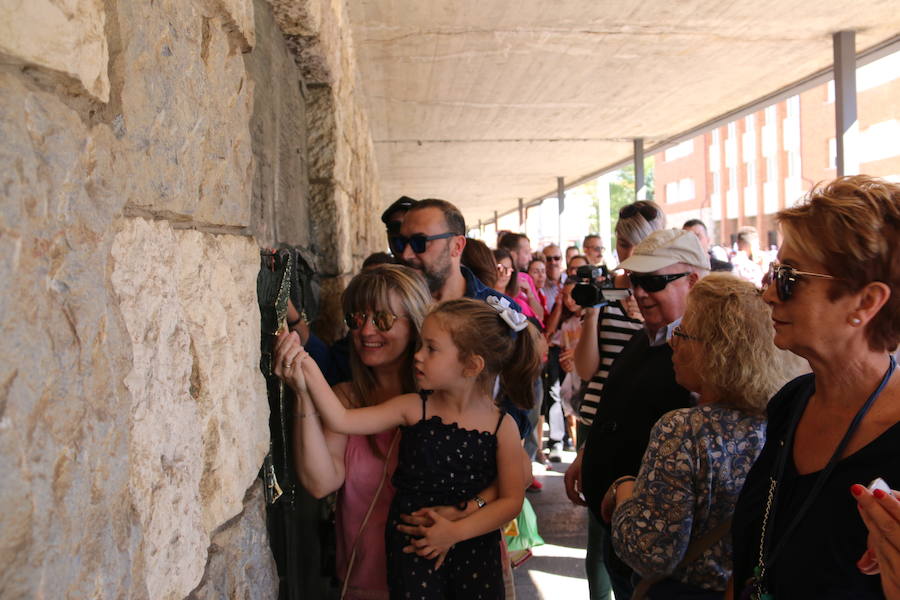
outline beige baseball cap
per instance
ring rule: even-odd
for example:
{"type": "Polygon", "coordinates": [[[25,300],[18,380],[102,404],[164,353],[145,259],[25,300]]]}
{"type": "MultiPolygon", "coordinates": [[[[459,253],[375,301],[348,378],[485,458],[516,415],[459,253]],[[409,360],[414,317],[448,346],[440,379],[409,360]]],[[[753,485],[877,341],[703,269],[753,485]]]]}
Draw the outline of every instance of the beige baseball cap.
{"type": "Polygon", "coordinates": [[[704,252],[696,235],[690,231],[672,228],[654,231],[634,248],[634,254],[615,268],[640,273],[650,273],[677,263],[684,263],[692,266],[709,270],[710,264],[708,254],[704,252]]]}

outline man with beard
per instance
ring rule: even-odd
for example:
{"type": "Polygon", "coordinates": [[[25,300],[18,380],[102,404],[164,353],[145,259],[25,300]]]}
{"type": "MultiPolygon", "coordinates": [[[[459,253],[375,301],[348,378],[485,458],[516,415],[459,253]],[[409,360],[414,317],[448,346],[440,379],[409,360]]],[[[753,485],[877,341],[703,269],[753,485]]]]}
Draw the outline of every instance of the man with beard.
{"type": "MultiPolygon", "coordinates": [[[[491,295],[497,296],[498,292],[485,285],[466,267],[461,264],[462,252],[465,246],[465,222],[461,213],[452,203],[438,199],[424,199],[410,207],[400,228],[400,234],[391,238],[391,250],[402,263],[423,273],[432,295],[436,301],[448,300],[466,297],[484,300],[491,295]]],[[[510,299],[515,309],[520,310],[519,306],[510,299]]]]}

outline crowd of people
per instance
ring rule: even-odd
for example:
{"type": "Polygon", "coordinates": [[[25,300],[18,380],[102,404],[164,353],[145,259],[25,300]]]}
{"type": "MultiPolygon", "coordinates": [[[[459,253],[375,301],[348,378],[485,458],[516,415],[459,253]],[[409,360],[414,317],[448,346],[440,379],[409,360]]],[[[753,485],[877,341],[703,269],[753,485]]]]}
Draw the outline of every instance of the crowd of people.
{"type": "Polygon", "coordinates": [[[610,260],[600,236],[588,235],[579,248],[550,244],[536,251],[522,233],[501,232],[494,249],[467,236],[463,216],[449,201],[401,198],[383,213],[391,252],[370,257],[341,297],[349,337],[329,347],[298,321],[276,344],[276,372],[297,396],[294,417],[295,457],[302,484],[317,498],[336,492],[337,573],[344,598],[513,598],[514,588],[507,534],[535,526],[525,493],[541,491],[531,464],[560,462],[564,450],[578,450],[564,477],[570,501],[585,507],[588,544],[585,568],[591,599],[874,598],[900,599],[900,502],[889,484],[900,485],[900,378],[894,377],[900,318],[900,185],[857,175],[816,186],[801,203],[776,215],[783,240],[774,260],[760,251],[755,230],[742,228],[731,256],[712,249],[705,225],[695,219],[671,229],[660,206],[644,200],[622,207],[616,221],[614,259],[610,260]]]}

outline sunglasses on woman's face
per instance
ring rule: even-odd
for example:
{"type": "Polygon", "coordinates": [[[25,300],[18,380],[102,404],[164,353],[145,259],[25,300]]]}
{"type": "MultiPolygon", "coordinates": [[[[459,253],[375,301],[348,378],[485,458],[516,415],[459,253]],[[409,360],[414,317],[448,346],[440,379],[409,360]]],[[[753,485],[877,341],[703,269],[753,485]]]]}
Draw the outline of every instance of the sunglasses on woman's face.
{"type": "Polygon", "coordinates": [[[770,264],[769,275],[770,285],[775,285],[776,292],[780,301],[784,302],[791,298],[798,280],[803,277],[813,277],[825,279],[836,279],[831,275],[800,271],[791,266],[774,262],[770,264]]]}
{"type": "Polygon", "coordinates": [[[647,292],[658,292],[662,290],[671,282],[690,274],[688,271],[683,273],[658,275],[639,275],[631,272],[628,276],[633,287],[640,287],[647,292]]]}
{"type": "Polygon", "coordinates": [[[430,241],[452,237],[459,235],[451,232],[445,232],[445,233],[428,236],[424,234],[415,234],[409,237],[398,235],[390,237],[389,241],[389,245],[392,251],[396,256],[400,256],[408,244],[414,253],[421,254],[426,251],[427,245],[430,241]]]}
{"type": "Polygon", "coordinates": [[[345,322],[350,330],[362,329],[369,319],[379,331],[386,332],[392,328],[397,319],[402,318],[387,311],[376,311],[373,313],[357,312],[347,313],[345,316],[345,322]]]}
{"type": "Polygon", "coordinates": [[[685,332],[682,327],[679,325],[672,329],[671,336],[668,341],[670,345],[673,349],[678,345],[680,340],[688,340],[701,341],[700,338],[691,335],[685,332]]]}

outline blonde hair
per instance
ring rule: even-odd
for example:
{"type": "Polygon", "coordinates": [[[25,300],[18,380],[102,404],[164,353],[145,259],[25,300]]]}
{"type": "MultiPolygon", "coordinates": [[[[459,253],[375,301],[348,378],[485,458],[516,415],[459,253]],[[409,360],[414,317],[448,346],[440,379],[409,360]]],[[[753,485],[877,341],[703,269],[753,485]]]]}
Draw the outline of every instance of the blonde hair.
{"type": "MultiPolygon", "coordinates": [[[[344,313],[374,311],[378,310],[393,311],[390,294],[395,293],[410,324],[410,335],[401,369],[403,393],[416,392],[413,364],[413,357],[421,328],[432,299],[424,278],[418,271],[401,265],[380,265],[363,271],[352,279],[342,296],[342,306],[344,313]]],[[[350,344],[351,385],[353,392],[352,404],[356,407],[372,405],[373,393],[377,386],[374,374],[371,368],[362,363],[353,344],[350,344]]]]}
{"type": "Polygon", "coordinates": [[[636,246],[654,231],[666,228],[666,215],[660,206],[651,201],[637,201],[621,208],[615,228],[616,237],[620,238],[632,246],[636,246]],[[655,209],[656,213],[654,218],[648,219],[647,215],[652,216],[655,209]],[[622,216],[623,211],[628,216],[622,216]]]}
{"type": "Polygon", "coordinates": [[[702,355],[697,355],[698,362],[694,367],[704,386],[714,391],[721,404],[752,414],[763,413],[770,397],[790,379],[804,371],[803,363],[787,352],[775,348],[770,309],[763,301],[759,290],[751,283],[728,273],[712,273],[695,284],[689,293],[685,315],[682,323],[687,334],[698,339],[705,349],[702,355]]]}
{"type": "Polygon", "coordinates": [[[497,311],[483,301],[463,298],[443,302],[433,307],[429,315],[435,317],[450,335],[462,361],[474,355],[480,356],[484,362],[484,368],[478,377],[478,384],[486,391],[490,389],[495,377],[499,374],[501,388],[515,406],[529,410],[535,402],[533,386],[541,370],[541,357],[539,353],[539,334],[532,324],[516,334],[501,318],[497,311]]]}
{"type": "Polygon", "coordinates": [[[900,185],[866,175],[839,178],[825,184],[819,183],[807,194],[802,203],[778,213],[777,218],[785,236],[802,253],[825,267],[828,273],[837,277],[830,284],[828,297],[832,300],[857,292],[871,282],[882,282],[889,286],[891,293],[889,299],[867,326],[866,333],[870,348],[875,351],[893,351],[900,340],[900,260],[896,257],[900,242],[900,185]]]}

